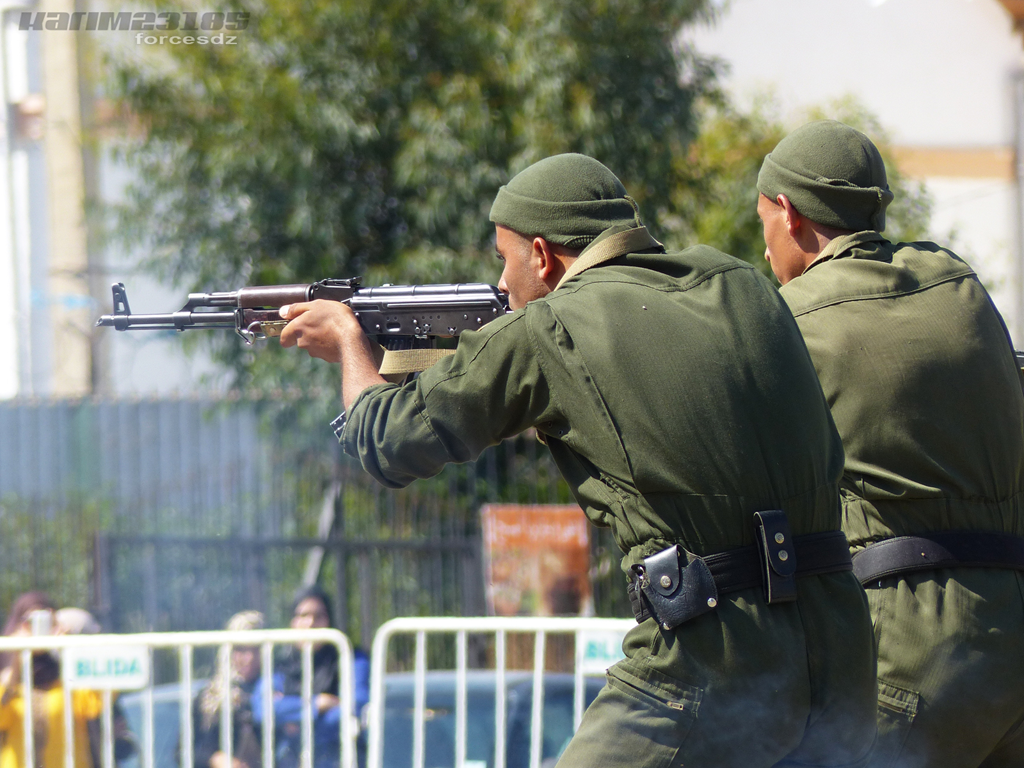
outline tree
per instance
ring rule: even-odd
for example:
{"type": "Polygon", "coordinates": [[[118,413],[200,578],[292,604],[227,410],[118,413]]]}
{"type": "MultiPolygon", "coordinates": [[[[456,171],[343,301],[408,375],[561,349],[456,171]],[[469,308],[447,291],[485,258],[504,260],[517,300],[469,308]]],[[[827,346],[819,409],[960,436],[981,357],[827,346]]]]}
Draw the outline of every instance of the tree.
{"type": "Polygon", "coordinates": [[[674,191],[673,203],[678,219],[672,229],[675,240],[672,245],[679,247],[699,242],[710,245],[763,268],[766,274],[771,274],[764,259],[764,243],[760,221],[756,212],[757,196],[756,181],[763,159],[785,135],[786,129],[775,116],[770,101],[755,105],[747,112],[740,111],[720,93],[711,93],[699,106],[700,121],[698,134],[678,171],[683,181],[674,191]]]}

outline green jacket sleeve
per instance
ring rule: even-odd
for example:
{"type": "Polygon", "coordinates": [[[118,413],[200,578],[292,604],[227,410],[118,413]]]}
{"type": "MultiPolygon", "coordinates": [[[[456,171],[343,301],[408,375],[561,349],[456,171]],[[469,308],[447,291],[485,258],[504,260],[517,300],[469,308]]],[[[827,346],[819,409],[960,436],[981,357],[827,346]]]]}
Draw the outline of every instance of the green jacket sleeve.
{"type": "Polygon", "coordinates": [[[345,452],[360,460],[365,470],[387,487],[404,487],[415,479],[435,476],[445,464],[473,461],[483,450],[544,420],[552,408],[550,392],[536,350],[537,345],[524,311],[494,321],[480,331],[462,334],[456,354],[436,364],[407,385],[380,385],[364,391],[353,404],[342,438],[345,452]]]}

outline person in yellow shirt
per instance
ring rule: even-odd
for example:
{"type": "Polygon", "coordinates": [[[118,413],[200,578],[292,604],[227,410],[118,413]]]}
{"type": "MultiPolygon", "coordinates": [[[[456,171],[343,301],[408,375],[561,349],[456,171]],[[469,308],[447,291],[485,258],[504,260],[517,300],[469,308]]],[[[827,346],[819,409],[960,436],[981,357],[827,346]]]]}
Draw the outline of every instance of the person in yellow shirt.
{"type": "MultiPolygon", "coordinates": [[[[41,651],[32,655],[32,689],[29,698],[24,695],[20,654],[10,654],[0,675],[0,733],[3,737],[0,749],[0,768],[29,768],[28,747],[32,748],[32,768],[65,768],[65,692],[61,684],[59,662],[49,652],[41,651]],[[26,709],[31,707],[32,734],[31,745],[26,745],[25,719],[26,709]]],[[[75,768],[94,768],[87,726],[88,721],[99,717],[102,711],[102,700],[98,691],[74,690],[70,695],[73,718],[73,755],[75,768]]],[[[54,606],[42,592],[29,592],[19,597],[14,603],[4,634],[10,636],[28,636],[32,635],[31,614],[35,611],[53,612],[54,606]]]]}
{"type": "MultiPolygon", "coordinates": [[[[64,689],[59,683],[46,690],[33,689],[32,697],[34,768],[63,768],[65,761],[64,689]]],[[[0,705],[0,731],[4,734],[3,745],[0,749],[0,768],[27,768],[24,722],[26,704],[18,684],[16,692],[0,705]]],[[[87,725],[88,721],[100,716],[102,709],[102,701],[97,691],[75,690],[71,692],[74,729],[73,737],[74,761],[75,768],[91,768],[93,762],[87,725]]]]}

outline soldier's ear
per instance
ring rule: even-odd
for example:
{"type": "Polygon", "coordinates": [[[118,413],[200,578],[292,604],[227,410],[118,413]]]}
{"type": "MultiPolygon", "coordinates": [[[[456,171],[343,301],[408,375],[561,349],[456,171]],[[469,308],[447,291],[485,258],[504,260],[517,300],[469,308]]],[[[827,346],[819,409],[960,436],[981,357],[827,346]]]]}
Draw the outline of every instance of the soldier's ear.
{"type": "Polygon", "coordinates": [[[550,279],[553,274],[561,265],[549,241],[541,237],[535,237],[532,242],[532,257],[537,270],[537,275],[542,281],[550,279]]]}
{"type": "Polygon", "coordinates": [[[777,198],[777,203],[783,210],[784,219],[788,233],[795,238],[802,224],[802,216],[794,207],[786,195],[780,193],[777,198]]]}

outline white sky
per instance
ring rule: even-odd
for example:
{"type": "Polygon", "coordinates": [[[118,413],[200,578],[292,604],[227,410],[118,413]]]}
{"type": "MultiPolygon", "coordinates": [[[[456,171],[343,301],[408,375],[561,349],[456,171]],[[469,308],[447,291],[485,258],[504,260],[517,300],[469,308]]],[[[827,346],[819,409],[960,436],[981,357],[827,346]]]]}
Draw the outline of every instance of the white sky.
{"type": "Polygon", "coordinates": [[[1010,143],[1013,135],[1012,83],[1014,74],[1024,67],[1024,48],[1004,8],[995,0],[724,0],[721,19],[712,27],[689,31],[685,36],[702,53],[720,56],[730,64],[723,82],[739,98],[750,98],[769,89],[778,95],[786,114],[851,93],[880,118],[896,143],[929,146],[990,146],[1010,143]]]}

